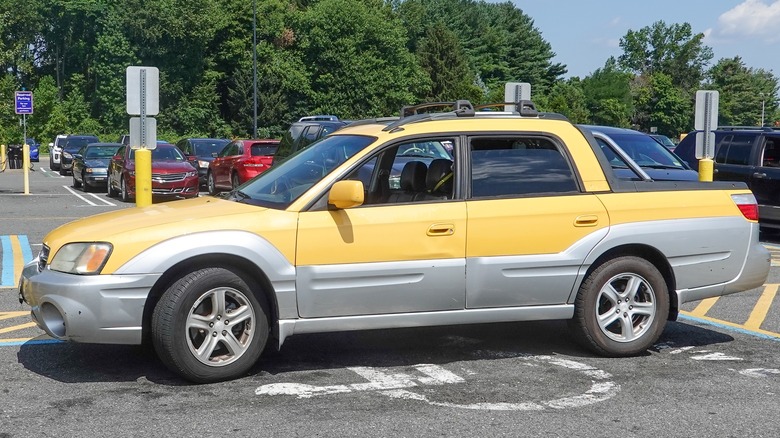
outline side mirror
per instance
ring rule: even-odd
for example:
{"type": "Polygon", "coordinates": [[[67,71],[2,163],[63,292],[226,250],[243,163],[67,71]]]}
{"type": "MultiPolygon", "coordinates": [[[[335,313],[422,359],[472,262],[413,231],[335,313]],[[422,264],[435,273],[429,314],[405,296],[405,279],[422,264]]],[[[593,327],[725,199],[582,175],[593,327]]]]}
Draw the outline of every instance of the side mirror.
{"type": "Polygon", "coordinates": [[[51,142],[49,143],[48,144],[49,148],[51,148],[55,145],[53,144],[55,143],[51,142]]]}
{"type": "Polygon", "coordinates": [[[76,159],[82,159],[82,155],[77,153],[75,154],[73,154],[73,158],[76,159]]]}
{"type": "Polygon", "coordinates": [[[331,188],[328,197],[328,203],[339,209],[346,209],[356,207],[362,205],[364,202],[364,187],[362,181],[346,180],[336,182],[331,188]]]}

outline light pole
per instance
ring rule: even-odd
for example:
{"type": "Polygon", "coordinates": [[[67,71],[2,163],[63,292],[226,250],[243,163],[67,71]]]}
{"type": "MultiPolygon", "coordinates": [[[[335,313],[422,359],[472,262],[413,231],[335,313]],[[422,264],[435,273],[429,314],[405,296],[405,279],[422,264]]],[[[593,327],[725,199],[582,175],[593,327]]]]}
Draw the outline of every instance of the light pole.
{"type": "Polygon", "coordinates": [[[256,20],[256,0],[253,0],[253,48],[252,46],[253,54],[253,138],[257,138],[257,58],[256,47],[257,43],[256,20]]]}
{"type": "Polygon", "coordinates": [[[760,94],[760,95],[762,99],[761,119],[761,125],[759,126],[763,127],[764,126],[765,116],[765,95],[762,91],[760,94]]]}

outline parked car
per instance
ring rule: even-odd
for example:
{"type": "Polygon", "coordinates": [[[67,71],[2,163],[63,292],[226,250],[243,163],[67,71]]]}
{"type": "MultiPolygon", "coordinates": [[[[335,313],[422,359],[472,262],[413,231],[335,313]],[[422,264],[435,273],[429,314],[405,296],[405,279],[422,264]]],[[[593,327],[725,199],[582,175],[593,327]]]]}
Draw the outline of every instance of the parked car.
{"type": "Polygon", "coordinates": [[[198,170],[199,181],[200,185],[205,186],[207,182],[207,177],[209,164],[215,157],[231,141],[227,139],[217,138],[186,138],[178,141],[176,145],[184,154],[187,158],[193,162],[198,170]]]}
{"type": "Polygon", "coordinates": [[[231,142],[210,162],[207,177],[207,186],[210,194],[214,195],[221,190],[231,190],[259,174],[270,168],[273,157],[280,140],[268,139],[260,140],[235,140],[231,142]]]}
{"type": "Polygon", "coordinates": [[[669,150],[673,152],[676,147],[676,144],[668,137],[664,135],[656,134],[648,134],[669,150]]]}
{"type": "MultiPolygon", "coordinates": [[[[731,127],[722,127],[713,131],[715,138],[713,179],[717,181],[740,181],[746,183],[757,199],[761,228],[765,231],[780,230],[780,159],[780,131],[771,128],[731,127]]],[[[687,134],[674,151],[693,168],[698,170],[699,162],[696,156],[696,131],[687,134]]]]}
{"type": "Polygon", "coordinates": [[[91,188],[104,187],[107,182],[107,177],[108,165],[112,158],[117,152],[122,145],[121,143],[90,143],[81,148],[76,154],[73,154],[72,170],[73,188],[81,188],[86,192],[91,188]]]}
{"type": "Polygon", "coordinates": [[[692,169],[681,159],[647,134],[630,129],[592,125],[577,125],[583,129],[588,131],[593,135],[612,166],[614,172],[620,179],[636,180],[641,179],[622,156],[614,151],[614,146],[610,144],[610,139],[650,177],[654,180],[665,180],[694,181],[698,180],[698,173],[692,169]]]}
{"type": "Polygon", "coordinates": [[[528,101],[517,114],[479,112],[467,101],[458,101],[455,111],[402,118],[393,122],[360,121],[322,139],[241,186],[225,199],[210,197],[178,201],[173,205],[115,210],[61,226],[44,237],[40,254],[23,268],[19,291],[38,325],[54,339],[87,343],[152,344],[163,364],[187,380],[204,383],[242,377],[254,367],[263,350],[281,347],[288,337],[310,333],[539,320],[567,319],[575,340],[594,353],[610,357],[646,354],[685,303],[756,288],[768,279],[771,255],[758,239],[756,200],[744,184],[690,181],[626,181],[617,178],[592,136],[572,125],[564,116],[547,113],[542,118],[528,101]],[[454,145],[453,159],[407,160],[397,188],[390,188],[387,180],[398,157],[418,155],[422,143],[454,145]]]}
{"type": "Polygon", "coordinates": [[[282,162],[290,156],[298,151],[306,148],[313,142],[346,126],[349,122],[338,120],[333,120],[330,118],[336,116],[306,116],[291,125],[282,138],[272,161],[272,165],[282,162]]]}
{"type": "Polygon", "coordinates": [[[33,138],[27,138],[25,143],[29,145],[29,154],[31,162],[39,162],[40,144],[33,138]]]}
{"type": "Polygon", "coordinates": [[[58,171],[60,169],[60,165],[62,149],[63,144],[67,137],[67,135],[63,134],[58,134],[53,141],[54,142],[49,143],[49,166],[50,170],[54,171],[58,171]]]}
{"type": "MultiPolygon", "coordinates": [[[[152,151],[152,196],[163,198],[189,198],[198,197],[199,189],[197,169],[186,158],[178,148],[171,144],[159,144],[152,151]]],[[[108,171],[107,194],[112,197],[120,195],[123,202],[128,202],[134,198],[136,193],[135,154],[135,149],[122,145],[109,163],[108,171]]]]}
{"type": "Polygon", "coordinates": [[[64,143],[61,154],[59,171],[60,175],[66,175],[72,171],[73,154],[77,153],[80,149],[90,143],[95,143],[99,142],[98,136],[90,135],[68,135],[64,143]]]}

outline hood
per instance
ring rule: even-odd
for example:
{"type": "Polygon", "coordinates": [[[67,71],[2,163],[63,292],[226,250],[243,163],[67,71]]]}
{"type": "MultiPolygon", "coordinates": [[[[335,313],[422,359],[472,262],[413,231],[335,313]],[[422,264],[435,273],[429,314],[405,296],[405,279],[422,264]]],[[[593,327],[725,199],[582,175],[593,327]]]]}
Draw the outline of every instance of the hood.
{"type": "MultiPolygon", "coordinates": [[[[264,214],[269,209],[210,197],[202,197],[188,200],[175,201],[152,205],[147,207],[136,207],[104,213],[80,219],[61,226],[50,232],[44,239],[44,243],[49,247],[53,258],[64,244],[74,242],[109,242],[115,246],[103,273],[110,273],[139,253],[155,244],[175,237],[217,230],[229,230],[244,229],[258,232],[257,228],[269,222],[257,217],[264,214]]],[[[288,216],[291,221],[295,221],[296,214],[275,210],[270,210],[276,214],[288,216]]]]}
{"type": "Polygon", "coordinates": [[[196,171],[195,167],[187,161],[159,160],[161,161],[152,161],[152,173],[168,173],[187,172],[196,171]]]}

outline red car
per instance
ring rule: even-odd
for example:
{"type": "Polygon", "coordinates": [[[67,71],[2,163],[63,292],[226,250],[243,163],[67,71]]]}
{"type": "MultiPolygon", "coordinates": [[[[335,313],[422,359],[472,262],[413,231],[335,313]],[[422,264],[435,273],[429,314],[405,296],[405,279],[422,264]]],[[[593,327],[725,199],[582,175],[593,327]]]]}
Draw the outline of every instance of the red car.
{"type": "MultiPolygon", "coordinates": [[[[157,144],[156,148],[152,150],[152,193],[153,197],[186,198],[198,197],[199,192],[198,171],[186,158],[178,148],[171,144],[157,144]]],[[[136,196],[134,150],[128,146],[121,146],[109,162],[107,190],[109,196],[121,195],[121,199],[126,203],[136,196]]]]}
{"type": "Polygon", "coordinates": [[[212,196],[222,190],[231,190],[259,174],[270,168],[274,155],[280,140],[268,139],[260,139],[258,140],[234,140],[225,147],[209,165],[207,176],[207,184],[209,192],[212,196]]]}

